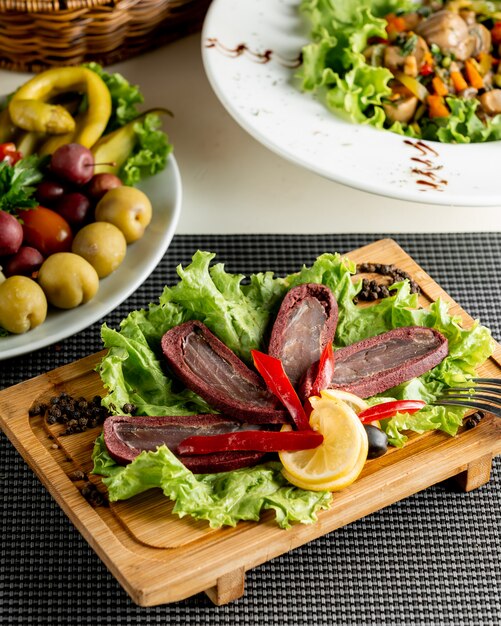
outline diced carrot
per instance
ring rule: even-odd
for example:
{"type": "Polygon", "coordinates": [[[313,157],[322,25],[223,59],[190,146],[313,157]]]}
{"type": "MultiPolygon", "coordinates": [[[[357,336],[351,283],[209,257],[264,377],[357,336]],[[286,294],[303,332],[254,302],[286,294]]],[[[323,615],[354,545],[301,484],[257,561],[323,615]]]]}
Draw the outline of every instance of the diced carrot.
{"type": "Polygon", "coordinates": [[[448,94],[449,92],[447,86],[443,80],[437,75],[435,75],[432,80],[432,82],[433,88],[436,94],[440,96],[444,96],[448,94]]]}
{"type": "Polygon", "coordinates": [[[423,60],[423,65],[428,65],[432,67],[433,67],[434,63],[434,59],[433,56],[429,50],[428,50],[424,53],[423,60]]]}
{"type": "Polygon", "coordinates": [[[430,118],[448,117],[450,113],[446,105],[442,96],[438,95],[429,95],[427,99],[430,118]]]}
{"type": "Polygon", "coordinates": [[[396,34],[407,30],[407,24],[405,20],[401,17],[397,16],[393,13],[389,13],[385,18],[387,22],[386,30],[389,35],[396,34]]]}
{"type": "Polygon", "coordinates": [[[480,89],[484,87],[484,83],[482,78],[472,58],[465,61],[465,69],[467,78],[470,85],[476,89],[480,89]]]}
{"type": "Polygon", "coordinates": [[[450,71],[450,75],[454,88],[456,92],[460,92],[464,90],[468,87],[468,84],[464,78],[460,71],[450,71]]]}

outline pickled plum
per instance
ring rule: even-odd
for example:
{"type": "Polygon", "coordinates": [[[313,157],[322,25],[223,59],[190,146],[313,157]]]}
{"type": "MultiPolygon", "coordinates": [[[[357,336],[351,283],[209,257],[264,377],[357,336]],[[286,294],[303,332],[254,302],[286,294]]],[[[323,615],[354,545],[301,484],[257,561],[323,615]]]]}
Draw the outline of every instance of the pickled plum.
{"type": "Polygon", "coordinates": [[[23,241],[23,230],[21,225],[17,219],[12,215],[4,211],[0,211],[0,256],[5,256],[15,254],[19,249],[23,241]]]}
{"type": "Polygon", "coordinates": [[[86,191],[89,197],[97,201],[101,199],[108,191],[117,187],[122,186],[122,182],[120,178],[110,173],[99,173],[94,175],[88,184],[86,191]]]}
{"type": "Polygon", "coordinates": [[[49,180],[44,180],[39,184],[35,193],[35,197],[39,203],[45,206],[52,207],[61,199],[66,192],[65,188],[60,182],[49,180]]]}
{"type": "Polygon", "coordinates": [[[57,212],[74,228],[77,229],[84,225],[89,219],[91,204],[89,199],[83,194],[79,192],[72,192],[62,196],[58,202],[56,208],[57,212]]]}
{"type": "Polygon", "coordinates": [[[64,180],[79,185],[83,185],[89,182],[94,174],[94,157],[91,151],[87,148],[77,143],[69,143],[61,146],[52,154],[50,165],[50,169],[52,173],[64,180]]]}
{"type": "Polygon", "coordinates": [[[43,263],[44,259],[41,253],[35,248],[28,246],[21,246],[16,254],[9,259],[6,264],[4,270],[7,277],[18,275],[22,275],[31,277],[33,273],[37,271],[43,263]]]}

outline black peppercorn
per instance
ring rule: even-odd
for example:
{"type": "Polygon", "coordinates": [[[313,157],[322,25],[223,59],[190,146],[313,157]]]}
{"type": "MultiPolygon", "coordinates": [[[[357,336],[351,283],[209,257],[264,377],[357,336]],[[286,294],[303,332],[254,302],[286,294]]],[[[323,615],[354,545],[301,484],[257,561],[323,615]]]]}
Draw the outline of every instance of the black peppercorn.
{"type": "Polygon", "coordinates": [[[70,473],[69,476],[70,480],[75,481],[84,480],[86,477],[84,473],[80,470],[74,470],[76,471],[70,473]]]}
{"type": "Polygon", "coordinates": [[[465,429],[469,430],[473,428],[479,424],[481,420],[485,416],[483,412],[479,411],[476,412],[470,415],[465,419],[464,424],[465,429]]]}
{"type": "Polygon", "coordinates": [[[127,403],[123,405],[122,409],[124,413],[132,415],[136,414],[137,408],[134,404],[130,403],[127,403]]]}
{"type": "Polygon", "coordinates": [[[35,401],[29,410],[29,416],[32,417],[42,415],[46,412],[47,408],[46,404],[35,401]]]}
{"type": "Polygon", "coordinates": [[[50,425],[57,423],[66,425],[66,429],[60,434],[65,435],[82,432],[89,428],[94,428],[103,422],[109,414],[107,408],[101,406],[101,396],[96,395],[93,399],[89,401],[82,396],[77,398],[70,396],[67,392],[63,392],[56,396],[51,397],[48,405],[39,401],[35,401],[29,410],[29,416],[41,415],[45,415],[46,422],[50,425]]]}
{"type": "Polygon", "coordinates": [[[81,494],[93,507],[106,505],[107,503],[105,496],[90,482],[86,482],[81,489],[81,494]]]}
{"type": "MultiPolygon", "coordinates": [[[[366,273],[374,273],[390,278],[390,285],[406,280],[409,281],[411,293],[420,293],[419,285],[413,280],[408,273],[392,265],[377,263],[362,263],[357,266],[357,274],[366,273]]],[[[380,298],[385,298],[391,295],[388,285],[384,284],[380,284],[374,279],[370,279],[362,278],[362,288],[355,298],[353,302],[366,301],[373,301],[380,298]]]]}

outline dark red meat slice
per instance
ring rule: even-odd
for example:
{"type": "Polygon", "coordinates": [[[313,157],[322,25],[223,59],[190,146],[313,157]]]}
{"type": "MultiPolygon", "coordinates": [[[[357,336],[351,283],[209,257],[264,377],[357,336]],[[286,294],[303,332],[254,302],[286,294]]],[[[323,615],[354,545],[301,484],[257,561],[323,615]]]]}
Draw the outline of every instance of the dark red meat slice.
{"type": "MultiPolygon", "coordinates": [[[[343,389],[364,398],[383,392],[393,387],[425,373],[440,363],[448,355],[448,343],[446,338],[436,330],[424,327],[404,327],[395,329],[337,350],[334,352],[335,362],[334,375],[329,388],[343,389]]],[[[304,399],[309,397],[316,374],[315,363],[303,378],[300,388],[300,396],[304,399]]]]}
{"type": "MultiPolygon", "coordinates": [[[[206,415],[147,417],[111,416],[104,421],[104,441],[110,456],[120,464],[125,464],[133,460],[143,451],[155,451],[157,447],[164,444],[177,456],[178,445],[189,436],[194,435],[206,436],[243,430],[263,430],[261,425],[243,425],[239,422],[220,415],[206,415]]],[[[226,452],[195,456],[183,456],[181,460],[186,467],[196,473],[211,473],[228,471],[256,464],[265,456],[262,452],[245,452],[226,452]]]]}
{"type": "Polygon", "coordinates": [[[338,308],[336,300],[330,289],[324,285],[313,283],[308,283],[292,288],[286,295],[282,303],[273,327],[270,339],[268,353],[272,356],[280,359],[289,378],[295,387],[311,365],[319,360],[323,350],[328,343],[333,342],[337,324],[338,314],[338,308]]]}
{"type": "Polygon", "coordinates": [[[205,399],[208,404],[226,415],[247,423],[288,423],[289,419],[285,409],[279,405],[278,401],[265,387],[259,376],[251,370],[202,323],[198,321],[190,321],[175,327],[164,335],[161,342],[163,353],[172,371],[185,385],[205,399]]]}

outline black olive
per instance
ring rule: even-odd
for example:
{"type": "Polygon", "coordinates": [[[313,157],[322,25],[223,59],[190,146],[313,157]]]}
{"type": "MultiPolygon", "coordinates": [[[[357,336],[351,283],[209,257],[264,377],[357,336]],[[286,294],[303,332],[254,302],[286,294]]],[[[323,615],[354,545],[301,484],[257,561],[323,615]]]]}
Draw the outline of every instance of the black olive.
{"type": "Polygon", "coordinates": [[[371,459],[379,457],[386,453],[388,445],[388,441],[386,433],[380,429],[369,424],[363,424],[367,434],[369,447],[368,452],[368,458],[371,459]]]}

